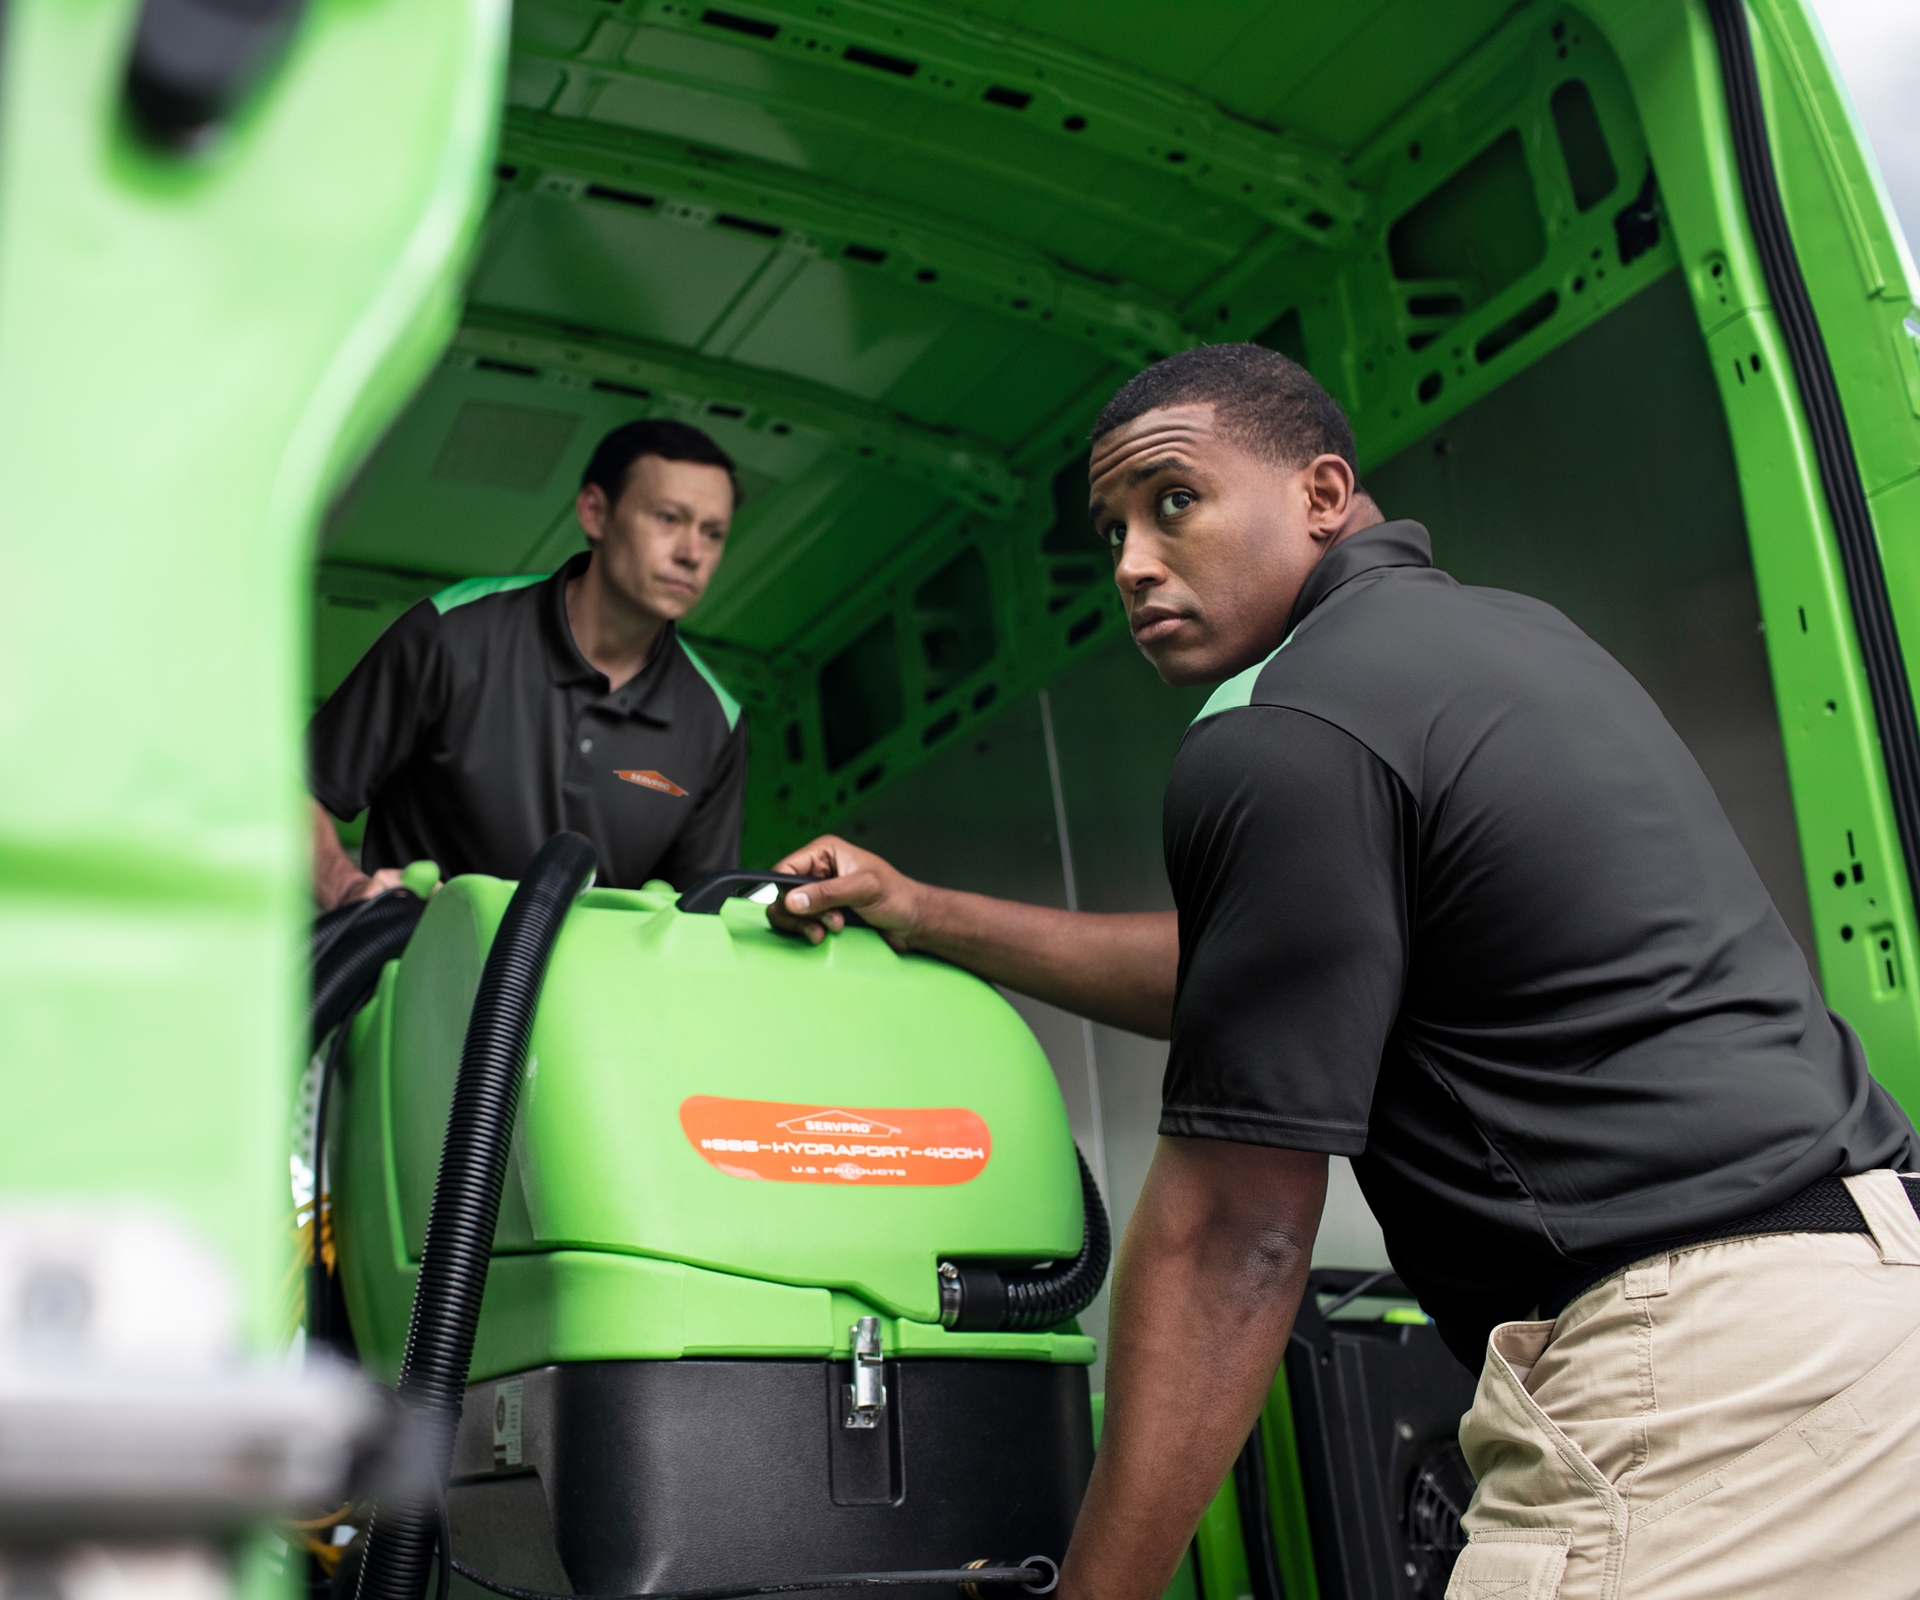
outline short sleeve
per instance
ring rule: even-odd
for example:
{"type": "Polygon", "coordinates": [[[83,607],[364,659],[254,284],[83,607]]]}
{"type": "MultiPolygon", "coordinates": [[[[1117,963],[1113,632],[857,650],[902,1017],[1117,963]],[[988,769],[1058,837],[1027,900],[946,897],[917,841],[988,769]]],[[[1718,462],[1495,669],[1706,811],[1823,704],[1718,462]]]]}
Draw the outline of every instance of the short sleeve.
{"type": "Polygon", "coordinates": [[[747,718],[740,715],[695,804],[695,808],[655,872],[683,891],[704,875],[739,866],[743,824],[744,794],[747,766],[747,718]]]}
{"type": "Polygon", "coordinates": [[[1255,705],[1226,710],[1196,723],[1182,744],[1167,790],[1164,825],[1167,865],[1179,917],[1180,958],[1160,1132],[1352,1156],[1365,1149],[1372,1096],[1384,1046],[1395,1025],[1409,960],[1409,894],[1416,837],[1413,803],[1394,773],[1348,733],[1306,713],[1255,705]]]}
{"type": "Polygon", "coordinates": [[[385,631],[315,715],[308,729],[309,792],[335,817],[348,820],[369,806],[387,782],[406,765],[443,713],[446,691],[443,653],[439,647],[440,614],[429,599],[414,606],[385,631]]]}

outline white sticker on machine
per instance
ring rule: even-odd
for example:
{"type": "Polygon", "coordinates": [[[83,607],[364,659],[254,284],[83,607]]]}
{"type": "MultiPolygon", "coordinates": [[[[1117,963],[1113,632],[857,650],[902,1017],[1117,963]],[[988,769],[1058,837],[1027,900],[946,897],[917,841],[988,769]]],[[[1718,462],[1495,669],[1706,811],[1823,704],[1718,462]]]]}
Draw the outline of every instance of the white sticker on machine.
{"type": "Polygon", "coordinates": [[[495,1467],[522,1465],[522,1420],[524,1380],[514,1379],[496,1384],[493,1420],[493,1462],[495,1467]]]}

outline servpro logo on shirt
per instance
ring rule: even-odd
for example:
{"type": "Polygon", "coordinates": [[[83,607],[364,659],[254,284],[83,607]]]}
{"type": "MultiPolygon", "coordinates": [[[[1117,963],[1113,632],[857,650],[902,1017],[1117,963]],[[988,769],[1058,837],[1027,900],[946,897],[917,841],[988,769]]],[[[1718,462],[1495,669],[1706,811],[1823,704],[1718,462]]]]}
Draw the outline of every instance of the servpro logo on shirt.
{"type": "Polygon", "coordinates": [[[985,1120],[966,1108],[910,1108],[881,1110],[746,1100],[697,1095],[682,1101],[679,1120],[690,1144],[716,1169],[736,1178],[792,1182],[931,1186],[964,1183],[983,1170],[991,1154],[991,1136],[985,1120]]]}
{"type": "Polygon", "coordinates": [[[624,781],[675,797],[685,797],[689,791],[657,771],[650,769],[631,770],[615,769],[615,776],[624,781]]]}

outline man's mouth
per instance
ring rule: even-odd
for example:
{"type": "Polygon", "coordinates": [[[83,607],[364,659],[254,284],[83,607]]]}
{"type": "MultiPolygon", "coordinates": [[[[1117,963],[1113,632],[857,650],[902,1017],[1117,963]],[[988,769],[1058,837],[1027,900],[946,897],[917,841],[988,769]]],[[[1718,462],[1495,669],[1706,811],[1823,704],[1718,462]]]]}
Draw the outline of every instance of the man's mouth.
{"type": "Polygon", "coordinates": [[[1191,619],[1176,611],[1163,607],[1147,606],[1134,613],[1130,619],[1130,625],[1136,644],[1145,645],[1162,641],[1170,637],[1191,619]]]}

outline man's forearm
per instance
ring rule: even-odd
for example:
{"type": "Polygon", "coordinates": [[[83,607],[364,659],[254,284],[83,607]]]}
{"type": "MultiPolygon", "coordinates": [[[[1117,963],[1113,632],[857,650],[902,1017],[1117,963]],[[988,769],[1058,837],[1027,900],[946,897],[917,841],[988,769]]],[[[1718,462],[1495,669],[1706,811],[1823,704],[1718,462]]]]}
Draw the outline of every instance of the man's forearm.
{"type": "Polygon", "coordinates": [[[1070,912],[945,889],[927,889],[920,916],[908,940],[909,947],[941,956],[989,980],[1091,1019],[1160,1039],[1170,1032],[1178,954],[1177,920],[1174,913],[1100,914],[1070,912]]]}
{"type": "Polygon", "coordinates": [[[313,832],[313,875],[315,900],[322,909],[330,909],[358,896],[367,881],[342,847],[333,820],[317,801],[311,804],[313,832]]]}
{"type": "Polygon", "coordinates": [[[1325,1189],[1326,1156],[1209,1141],[1164,1138],[1124,1241],[1115,1283],[1104,1428],[1095,1467],[1063,1571],[1059,1600],[1160,1600],[1202,1515],[1258,1417],[1280,1360],[1304,1286],[1325,1189]]]}
{"type": "Polygon", "coordinates": [[[997,983],[1087,1017],[1154,1037],[1169,1037],[1178,964],[1178,927],[1175,913],[1083,914],[934,887],[907,877],[882,858],[834,836],[823,836],[783,859],[775,870],[818,880],[789,890],[768,912],[776,929],[817,942],[842,928],[846,912],[855,912],[896,947],[936,954],[997,983]]]}

